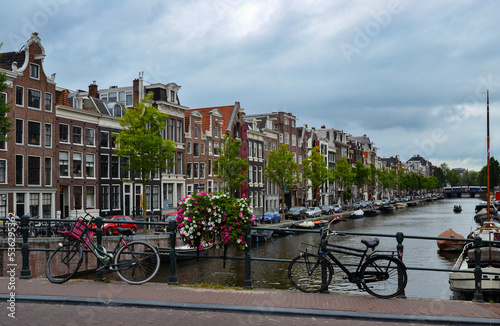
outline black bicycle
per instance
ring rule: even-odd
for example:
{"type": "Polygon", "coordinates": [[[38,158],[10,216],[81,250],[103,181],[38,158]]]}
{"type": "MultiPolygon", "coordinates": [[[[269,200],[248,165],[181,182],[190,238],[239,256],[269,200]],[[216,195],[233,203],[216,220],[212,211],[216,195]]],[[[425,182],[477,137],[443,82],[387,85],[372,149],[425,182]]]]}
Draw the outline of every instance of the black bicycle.
{"type": "Polygon", "coordinates": [[[122,280],[131,284],[142,284],[152,279],[158,271],[160,266],[160,258],[157,248],[149,242],[140,240],[126,241],[125,236],[132,235],[132,230],[118,227],[120,235],[113,251],[109,252],[103,247],[98,246],[93,240],[93,232],[88,228],[92,223],[93,218],[90,214],[86,213],[85,217],[81,217],[77,219],[73,228],[71,231],[59,231],[64,237],[64,241],[52,252],[47,261],[45,270],[47,278],[54,283],[64,283],[75,275],[82,264],[84,247],[96,256],[96,258],[99,263],[96,271],[111,272],[116,271],[122,280]]]}
{"type": "Polygon", "coordinates": [[[367,247],[363,250],[328,243],[328,238],[338,233],[323,228],[322,240],[320,246],[304,243],[299,244],[300,255],[291,262],[288,268],[288,277],[292,285],[300,291],[309,293],[326,291],[332,280],[334,272],[333,264],[339,267],[345,274],[348,281],[357,285],[360,290],[364,290],[375,297],[382,298],[392,298],[401,294],[404,290],[408,281],[406,267],[397,251],[374,251],[380,242],[377,238],[360,240],[367,247]],[[339,253],[360,257],[359,263],[354,271],[349,270],[334,254],[339,253]],[[368,253],[369,248],[373,251],[368,253]]]}

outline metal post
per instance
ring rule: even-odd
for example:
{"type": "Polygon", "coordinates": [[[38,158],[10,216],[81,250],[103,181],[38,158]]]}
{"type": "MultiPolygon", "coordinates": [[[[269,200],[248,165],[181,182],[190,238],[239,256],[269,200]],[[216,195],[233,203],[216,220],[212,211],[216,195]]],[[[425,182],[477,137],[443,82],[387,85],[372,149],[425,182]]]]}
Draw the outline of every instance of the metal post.
{"type": "MultiPolygon", "coordinates": [[[[397,251],[400,259],[402,260],[403,258],[404,245],[403,247],[404,236],[403,232],[398,232],[396,233],[397,247],[397,251]]],[[[401,285],[402,278],[400,274],[399,276],[399,271],[398,273],[398,286],[402,286],[401,285]]],[[[404,289],[402,293],[397,296],[401,298],[406,298],[405,291],[404,289]]]]}
{"type": "MultiPolygon", "coordinates": [[[[102,241],[103,231],[102,229],[103,221],[102,217],[99,216],[95,218],[96,232],[97,251],[101,253],[103,252],[102,241]]],[[[94,281],[105,281],[106,279],[104,272],[98,270],[95,275],[94,281]]],[[[97,268],[101,267],[102,265],[101,261],[97,258],[97,268]]]]}
{"type": "Polygon", "coordinates": [[[247,289],[253,289],[252,279],[251,274],[251,254],[250,252],[252,239],[251,234],[251,226],[249,225],[246,232],[246,240],[247,246],[245,250],[245,277],[244,288],[247,289]]]}
{"type": "Polygon", "coordinates": [[[475,266],[474,270],[475,282],[475,289],[473,298],[472,302],[484,302],[481,286],[482,272],[480,264],[481,256],[481,248],[482,239],[478,236],[476,236],[474,240],[474,244],[475,248],[474,250],[475,260],[475,266]]]}
{"type": "Polygon", "coordinates": [[[23,238],[21,251],[22,253],[22,268],[20,276],[21,279],[28,279],[32,277],[30,268],[29,263],[29,247],[28,243],[29,231],[29,218],[26,214],[21,217],[22,237],[23,238]]]}
{"type": "MultiPolygon", "coordinates": [[[[323,251],[326,249],[327,243],[327,237],[328,231],[327,233],[327,228],[323,227],[320,230],[320,238],[321,236],[320,245],[320,250],[323,251]]],[[[327,267],[323,260],[322,262],[321,267],[322,282],[322,286],[325,286],[327,282],[327,267]]],[[[329,291],[328,287],[324,287],[326,288],[320,293],[329,293],[329,291]]]]}
{"type": "Polygon", "coordinates": [[[176,221],[170,221],[168,226],[170,233],[170,251],[169,255],[170,265],[170,275],[168,284],[173,285],[177,285],[178,281],[176,271],[176,262],[177,264],[176,255],[176,249],[175,251],[176,243],[176,221]]]}

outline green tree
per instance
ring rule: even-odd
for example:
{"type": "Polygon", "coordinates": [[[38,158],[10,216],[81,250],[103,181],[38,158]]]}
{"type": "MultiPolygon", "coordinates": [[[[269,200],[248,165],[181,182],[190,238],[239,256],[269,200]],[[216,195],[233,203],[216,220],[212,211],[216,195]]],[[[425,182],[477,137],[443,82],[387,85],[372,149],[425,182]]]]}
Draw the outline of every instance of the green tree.
{"type": "MultiPolygon", "coordinates": [[[[433,172],[434,176],[438,179],[439,182],[441,187],[445,187],[447,183],[446,174],[447,172],[441,167],[436,167],[433,172]]],[[[445,164],[444,162],[441,166],[444,164],[445,164]]]]}
{"type": "Polygon", "coordinates": [[[249,164],[240,157],[241,149],[241,145],[239,140],[234,140],[227,134],[223,136],[223,147],[220,153],[219,158],[214,164],[214,170],[217,177],[222,178],[225,182],[224,190],[228,192],[230,196],[235,198],[239,196],[238,191],[247,179],[247,172],[249,164]]]}
{"type": "Polygon", "coordinates": [[[358,198],[359,196],[360,198],[363,191],[363,188],[366,183],[368,179],[368,175],[369,171],[359,159],[357,162],[356,160],[354,167],[352,168],[353,176],[353,184],[357,186],[358,192],[358,198]]]}
{"type": "MultiPolygon", "coordinates": [[[[3,93],[8,89],[8,85],[6,84],[7,78],[5,73],[0,72],[0,142],[5,142],[9,139],[8,134],[12,129],[12,123],[10,118],[8,115],[11,110],[10,103],[7,103],[3,93]]],[[[2,46],[2,43],[0,43],[0,50],[2,46]]],[[[0,57],[1,59],[1,52],[0,57]]]]}
{"type": "Polygon", "coordinates": [[[333,179],[338,185],[340,190],[342,191],[341,196],[341,202],[343,206],[345,200],[344,194],[345,190],[350,192],[350,187],[352,186],[355,174],[352,170],[350,165],[345,157],[342,157],[339,161],[338,159],[336,166],[332,169],[332,173],[333,179]]]}
{"type": "MultiPolygon", "coordinates": [[[[166,127],[165,122],[169,115],[160,112],[157,108],[152,105],[153,94],[149,93],[138,103],[133,108],[125,110],[122,118],[118,118],[120,125],[123,129],[118,133],[114,134],[119,147],[115,151],[116,155],[127,160],[128,164],[124,166],[124,169],[135,172],[135,180],[139,181],[143,186],[143,192],[148,183],[152,181],[152,177],[161,171],[169,168],[173,162],[174,157],[175,143],[170,140],[164,140],[161,134],[166,127]]],[[[146,197],[143,193],[143,217],[146,218],[146,197]]]]}
{"type": "Polygon", "coordinates": [[[378,185],[379,181],[380,174],[380,170],[376,168],[374,164],[372,163],[371,163],[368,169],[368,173],[367,182],[370,190],[370,194],[373,196],[378,185]]]}
{"type": "Polygon", "coordinates": [[[282,144],[278,149],[270,152],[268,156],[267,164],[265,167],[265,176],[269,182],[274,183],[279,187],[282,197],[282,207],[285,208],[285,187],[293,185],[299,182],[298,165],[294,158],[293,153],[289,151],[286,144],[282,144]]]}
{"type": "Polygon", "coordinates": [[[460,184],[460,176],[457,172],[453,171],[450,171],[447,175],[447,180],[449,184],[453,187],[461,185],[460,184]]]}
{"type": "Polygon", "coordinates": [[[324,159],[324,154],[319,152],[319,147],[317,146],[312,149],[312,150],[309,156],[303,160],[303,173],[304,177],[308,179],[311,183],[312,191],[314,195],[314,201],[316,202],[317,198],[316,196],[318,189],[323,183],[327,182],[330,176],[330,172],[324,159]]]}

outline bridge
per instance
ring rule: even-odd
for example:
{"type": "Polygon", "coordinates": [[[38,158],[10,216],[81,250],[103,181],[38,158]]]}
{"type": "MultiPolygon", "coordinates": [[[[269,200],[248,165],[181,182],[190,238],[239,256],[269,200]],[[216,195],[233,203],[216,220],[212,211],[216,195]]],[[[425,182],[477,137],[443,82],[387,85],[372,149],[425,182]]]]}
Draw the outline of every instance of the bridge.
{"type": "Polygon", "coordinates": [[[454,187],[443,187],[443,194],[445,198],[468,198],[485,197],[487,190],[487,186],[458,186],[454,187]]]}

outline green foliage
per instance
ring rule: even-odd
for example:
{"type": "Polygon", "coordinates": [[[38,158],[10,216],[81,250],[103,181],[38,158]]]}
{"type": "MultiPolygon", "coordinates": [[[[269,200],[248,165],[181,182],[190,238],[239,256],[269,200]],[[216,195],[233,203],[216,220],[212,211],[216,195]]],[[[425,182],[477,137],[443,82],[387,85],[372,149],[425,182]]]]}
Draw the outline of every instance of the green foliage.
{"type": "MultiPolygon", "coordinates": [[[[11,110],[10,103],[7,103],[2,93],[6,91],[8,87],[6,83],[7,79],[6,74],[0,71],[0,142],[4,142],[10,139],[6,136],[12,129],[12,123],[11,119],[8,115],[11,110]]],[[[2,43],[0,43],[0,50],[2,46],[2,43]]],[[[1,58],[1,53],[0,56],[1,58]]]]}
{"type": "Polygon", "coordinates": [[[229,135],[224,135],[223,140],[223,148],[221,151],[218,161],[214,162],[214,169],[216,176],[225,180],[226,184],[225,190],[232,196],[236,196],[237,192],[247,179],[246,171],[249,165],[247,162],[240,157],[241,145],[238,140],[233,140],[229,135]]]}
{"type": "MultiPolygon", "coordinates": [[[[152,176],[157,173],[168,168],[173,162],[174,157],[175,143],[170,140],[163,139],[162,132],[166,127],[165,122],[169,115],[160,112],[157,108],[152,105],[152,101],[153,93],[147,95],[131,109],[125,110],[123,117],[117,119],[123,129],[118,133],[114,134],[119,147],[115,150],[115,154],[122,158],[126,158],[128,162],[124,169],[135,172],[135,179],[144,185],[143,190],[146,184],[152,181],[152,176]]],[[[145,207],[146,196],[143,196],[143,207],[145,207]]],[[[146,210],[143,209],[143,214],[145,218],[146,210]]]]}
{"type": "Polygon", "coordinates": [[[299,168],[297,163],[294,159],[293,153],[289,151],[286,144],[282,144],[278,149],[270,152],[268,156],[268,162],[264,169],[265,171],[264,175],[268,180],[269,182],[277,184],[282,194],[282,207],[284,207],[284,201],[285,195],[284,191],[285,187],[293,185],[299,182],[298,168],[299,168]]]}
{"type": "Polygon", "coordinates": [[[339,187],[342,192],[342,196],[341,201],[344,205],[344,191],[350,191],[350,187],[352,186],[354,178],[355,178],[355,174],[352,170],[350,165],[345,157],[338,160],[336,166],[332,169],[332,173],[333,179],[339,186],[339,187]]]}
{"type": "Polygon", "coordinates": [[[356,161],[354,166],[352,170],[354,173],[353,182],[354,186],[355,184],[360,191],[362,188],[366,183],[368,179],[368,175],[369,171],[365,166],[359,159],[358,161],[356,161]]]}
{"type": "Polygon", "coordinates": [[[303,160],[303,173],[304,177],[310,181],[312,186],[313,194],[316,194],[318,189],[320,185],[328,181],[331,175],[326,162],[324,159],[324,154],[319,152],[319,147],[317,146],[312,149],[311,153],[308,157],[303,160]]]}

